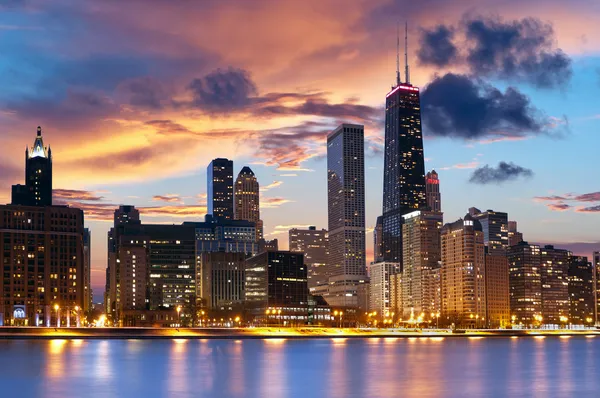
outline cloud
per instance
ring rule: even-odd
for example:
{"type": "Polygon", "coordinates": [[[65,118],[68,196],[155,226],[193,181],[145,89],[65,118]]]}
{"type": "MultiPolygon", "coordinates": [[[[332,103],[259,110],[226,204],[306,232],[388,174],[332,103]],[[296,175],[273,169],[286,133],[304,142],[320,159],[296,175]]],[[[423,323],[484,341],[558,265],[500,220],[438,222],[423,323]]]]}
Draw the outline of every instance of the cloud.
{"type": "Polygon", "coordinates": [[[556,211],[564,211],[569,210],[572,206],[568,204],[561,202],[557,203],[550,203],[545,205],[551,210],[556,211]]]}
{"type": "Polygon", "coordinates": [[[539,88],[553,88],[562,86],[569,81],[572,75],[572,61],[562,50],[554,48],[555,35],[552,25],[535,18],[525,18],[520,20],[506,21],[498,17],[486,17],[466,14],[457,26],[439,25],[431,29],[422,29],[420,37],[420,50],[416,53],[421,64],[432,65],[439,68],[452,67],[466,67],[470,74],[476,77],[496,78],[519,83],[525,82],[539,88]],[[459,32],[464,42],[460,42],[456,37],[455,32],[459,32]],[[458,47],[465,48],[462,52],[458,52],[458,47]]]}
{"type": "Polygon", "coordinates": [[[458,54],[458,48],[453,44],[454,34],[453,29],[444,25],[440,25],[431,30],[422,29],[419,41],[420,46],[417,55],[419,62],[426,65],[433,65],[439,67],[444,67],[455,62],[458,54]]]}
{"type": "Polygon", "coordinates": [[[426,127],[425,131],[435,136],[457,138],[468,140],[495,137],[521,137],[544,132],[546,121],[540,116],[540,112],[531,105],[529,98],[514,88],[510,87],[503,92],[480,80],[473,79],[465,75],[449,73],[441,77],[436,77],[424,90],[422,96],[423,117],[426,127]]]}
{"type": "Polygon", "coordinates": [[[123,81],[117,88],[117,92],[124,97],[125,101],[131,105],[155,110],[162,109],[170,99],[171,95],[160,81],[155,78],[149,77],[139,77],[123,81]]]}
{"type": "Polygon", "coordinates": [[[60,189],[53,189],[53,200],[59,202],[74,200],[79,201],[100,201],[104,199],[104,196],[99,196],[96,192],[84,190],[60,189]]]}
{"type": "Polygon", "coordinates": [[[179,194],[167,194],[165,195],[156,195],[152,197],[152,201],[165,202],[172,203],[176,202],[179,203],[183,203],[183,201],[179,194]]]}
{"type": "Polygon", "coordinates": [[[283,181],[275,181],[265,186],[261,186],[260,189],[261,192],[265,192],[277,187],[283,184],[283,181]]]}
{"type": "Polygon", "coordinates": [[[193,106],[206,111],[219,113],[242,109],[251,103],[253,97],[257,95],[258,91],[248,72],[244,70],[231,67],[227,69],[219,69],[210,73],[203,77],[194,79],[189,85],[188,89],[192,94],[192,104],[193,106]]]}
{"type": "Polygon", "coordinates": [[[469,182],[482,185],[489,184],[499,184],[522,177],[526,177],[527,178],[533,176],[533,172],[529,169],[517,165],[511,162],[507,163],[508,162],[501,161],[496,168],[486,165],[475,170],[471,176],[469,182]]]}
{"type": "MultiPolygon", "coordinates": [[[[136,206],[141,215],[148,217],[191,218],[189,217],[200,218],[206,213],[207,209],[205,205],[167,205],[163,206],[136,206]]],[[[89,202],[72,200],[64,200],[60,204],[76,208],[83,210],[86,220],[90,220],[112,222],[114,219],[114,211],[120,206],[113,203],[101,203],[90,201],[89,202]]]]}
{"type": "Polygon", "coordinates": [[[440,170],[461,169],[474,169],[478,167],[480,163],[477,159],[474,160],[468,163],[460,163],[450,166],[445,167],[441,167],[440,170]]]}
{"type": "Polygon", "coordinates": [[[277,208],[284,204],[294,202],[294,201],[280,197],[272,197],[268,198],[261,198],[260,201],[260,207],[263,208],[277,208]]]}
{"type": "Polygon", "coordinates": [[[585,213],[593,213],[600,212],[600,205],[595,205],[597,206],[586,207],[578,208],[577,207],[576,212],[585,213]]]}
{"type": "Polygon", "coordinates": [[[587,213],[600,212],[600,205],[586,206],[574,206],[565,202],[592,203],[596,203],[600,202],[600,192],[590,192],[592,193],[579,194],[569,193],[562,195],[536,196],[532,199],[536,202],[546,203],[546,205],[550,210],[557,211],[563,211],[571,209],[579,213],[587,213]]]}

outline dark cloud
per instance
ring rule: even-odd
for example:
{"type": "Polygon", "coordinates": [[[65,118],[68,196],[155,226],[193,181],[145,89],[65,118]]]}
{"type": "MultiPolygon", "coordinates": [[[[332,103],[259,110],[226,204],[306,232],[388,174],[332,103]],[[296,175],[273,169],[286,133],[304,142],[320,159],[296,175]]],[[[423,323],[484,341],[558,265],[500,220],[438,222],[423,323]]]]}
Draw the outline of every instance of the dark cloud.
{"type": "Polygon", "coordinates": [[[160,81],[154,78],[148,77],[140,77],[142,78],[131,79],[123,82],[117,87],[117,92],[125,97],[127,102],[131,105],[146,108],[157,110],[163,108],[170,99],[171,95],[160,81]]]}
{"type": "Polygon", "coordinates": [[[546,205],[550,210],[555,211],[564,211],[569,210],[572,206],[568,204],[561,202],[557,203],[550,203],[546,205]]]}
{"type": "Polygon", "coordinates": [[[587,213],[593,213],[600,212],[600,205],[596,205],[596,206],[587,207],[579,208],[576,209],[576,212],[587,213]]]}
{"type": "Polygon", "coordinates": [[[104,196],[99,196],[96,192],[84,190],[60,189],[53,189],[53,200],[57,202],[61,202],[73,200],[82,201],[100,201],[104,199],[104,196]]]}
{"type": "Polygon", "coordinates": [[[252,98],[256,97],[258,91],[248,72],[244,70],[231,67],[225,70],[221,69],[212,72],[201,78],[196,78],[189,84],[188,88],[191,92],[193,96],[192,105],[200,109],[210,112],[215,112],[219,113],[242,109],[252,102],[252,98]]]}
{"type": "Polygon", "coordinates": [[[600,205],[588,206],[587,207],[581,206],[577,207],[565,202],[594,203],[600,202],[600,192],[590,192],[592,193],[579,194],[569,193],[562,195],[537,196],[532,199],[537,202],[551,202],[546,204],[549,209],[555,211],[563,211],[573,209],[577,212],[585,213],[600,212],[600,205]]]}
{"type": "Polygon", "coordinates": [[[422,30],[420,38],[420,48],[417,54],[420,62],[442,68],[452,66],[466,65],[473,76],[480,77],[500,78],[509,81],[529,83],[540,88],[554,88],[563,85],[569,81],[572,75],[572,60],[560,49],[554,48],[555,35],[552,25],[535,18],[527,18],[507,22],[497,17],[489,17],[466,15],[457,27],[440,25],[430,30],[422,30]],[[467,48],[462,54],[458,52],[454,34],[457,30],[464,34],[466,42],[460,44],[461,48],[467,48]]]}
{"type": "Polygon", "coordinates": [[[538,110],[531,105],[529,98],[514,88],[510,87],[503,92],[483,82],[464,75],[449,73],[441,77],[436,77],[425,89],[422,94],[423,119],[426,126],[426,132],[436,136],[472,139],[495,137],[522,137],[529,134],[542,132],[546,121],[541,119],[538,110]]]}
{"type": "Polygon", "coordinates": [[[572,197],[573,200],[581,202],[600,202],[600,192],[591,192],[593,193],[589,193],[578,195],[576,195],[572,197]]]}
{"type": "Polygon", "coordinates": [[[422,29],[419,41],[420,46],[417,55],[419,62],[426,65],[433,65],[437,67],[443,67],[456,62],[458,54],[458,48],[453,44],[454,34],[453,29],[444,25],[440,25],[431,30],[422,29]]]}
{"type": "Polygon", "coordinates": [[[497,167],[486,165],[475,170],[471,176],[469,181],[472,183],[484,185],[485,184],[499,184],[522,177],[529,177],[533,176],[533,172],[529,169],[517,165],[511,162],[508,163],[501,160],[497,167]]]}
{"type": "Polygon", "coordinates": [[[152,197],[153,202],[154,201],[171,203],[178,202],[182,202],[182,198],[178,195],[174,194],[168,194],[166,195],[156,195],[152,197]]]}
{"type": "Polygon", "coordinates": [[[164,120],[153,120],[143,123],[148,126],[154,127],[159,134],[167,135],[180,134],[184,134],[197,135],[193,131],[178,123],[171,120],[166,119],[164,120]]]}

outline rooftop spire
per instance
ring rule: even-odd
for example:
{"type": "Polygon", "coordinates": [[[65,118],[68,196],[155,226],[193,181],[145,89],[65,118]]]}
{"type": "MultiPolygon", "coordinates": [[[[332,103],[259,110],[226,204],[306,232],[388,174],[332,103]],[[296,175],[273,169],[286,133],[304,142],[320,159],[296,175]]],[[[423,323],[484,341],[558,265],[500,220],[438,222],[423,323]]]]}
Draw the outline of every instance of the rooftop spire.
{"type": "Polygon", "coordinates": [[[397,24],[397,42],[396,71],[396,85],[400,85],[401,81],[399,68],[400,48],[399,28],[399,24],[397,24]]]}
{"type": "Polygon", "coordinates": [[[37,129],[37,136],[39,137],[41,136],[41,132],[42,132],[41,126],[38,126],[37,129]]]}
{"type": "Polygon", "coordinates": [[[405,79],[407,84],[410,84],[409,66],[408,63],[408,24],[409,23],[405,22],[405,79]]]}

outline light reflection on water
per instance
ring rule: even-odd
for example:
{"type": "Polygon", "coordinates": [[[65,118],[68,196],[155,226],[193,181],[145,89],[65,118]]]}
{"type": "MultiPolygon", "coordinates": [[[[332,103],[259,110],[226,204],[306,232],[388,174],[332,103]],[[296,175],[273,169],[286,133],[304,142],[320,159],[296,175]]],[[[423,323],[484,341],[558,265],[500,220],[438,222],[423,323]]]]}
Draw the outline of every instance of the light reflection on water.
{"type": "Polygon", "coordinates": [[[545,339],[520,338],[516,339],[503,338],[467,339],[462,338],[430,339],[409,339],[229,340],[123,340],[105,341],[83,340],[21,341],[0,341],[0,381],[2,385],[2,397],[60,397],[75,396],[98,397],[271,397],[329,397],[333,398],[362,397],[552,397],[597,396],[600,389],[600,340],[577,337],[566,339],[549,337],[545,339]]]}

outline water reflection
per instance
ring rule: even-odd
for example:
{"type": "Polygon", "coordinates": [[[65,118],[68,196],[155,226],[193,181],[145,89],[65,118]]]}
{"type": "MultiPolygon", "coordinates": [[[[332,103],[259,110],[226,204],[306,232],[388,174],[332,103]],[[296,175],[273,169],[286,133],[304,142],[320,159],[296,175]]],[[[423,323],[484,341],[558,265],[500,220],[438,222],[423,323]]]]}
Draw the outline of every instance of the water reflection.
{"type": "Polygon", "coordinates": [[[567,339],[498,338],[470,339],[460,338],[387,339],[255,340],[231,341],[227,340],[109,341],[65,340],[13,342],[0,340],[0,381],[3,387],[2,397],[36,396],[61,398],[68,396],[107,397],[215,397],[219,398],[308,397],[344,398],[351,397],[492,397],[555,397],[596,396],[600,388],[600,340],[575,336],[567,339]]]}

